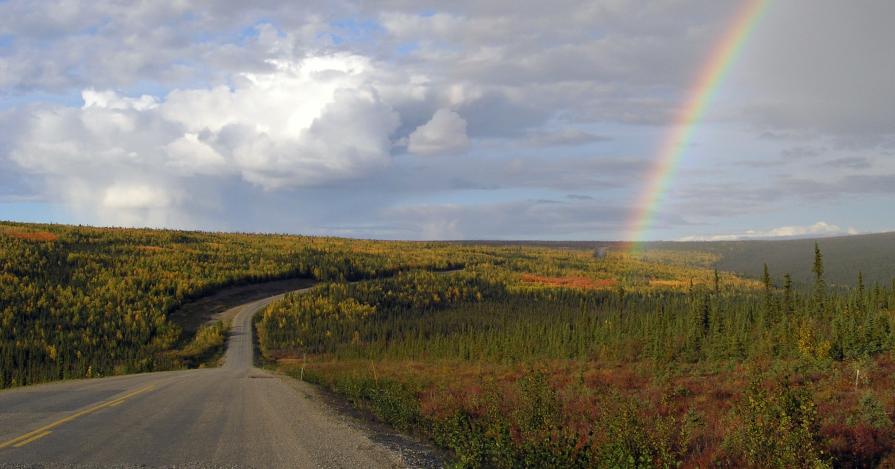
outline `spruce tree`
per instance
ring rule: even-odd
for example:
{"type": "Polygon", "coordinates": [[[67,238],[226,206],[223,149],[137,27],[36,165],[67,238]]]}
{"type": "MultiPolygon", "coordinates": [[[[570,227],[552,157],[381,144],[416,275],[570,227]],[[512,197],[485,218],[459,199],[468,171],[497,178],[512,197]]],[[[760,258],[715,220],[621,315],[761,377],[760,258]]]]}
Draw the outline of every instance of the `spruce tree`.
{"type": "Polygon", "coordinates": [[[764,287],[765,293],[765,309],[766,315],[770,316],[772,312],[772,289],[771,278],[769,272],[768,267],[766,263],[764,263],[763,270],[763,275],[762,279],[764,287]]]}
{"type": "Polygon", "coordinates": [[[875,283],[874,286],[873,297],[873,301],[872,305],[874,309],[883,308],[887,308],[888,306],[886,299],[883,293],[883,290],[879,283],[875,283]]]}
{"type": "Polygon", "coordinates": [[[787,272],[784,276],[784,306],[783,310],[785,315],[790,316],[794,312],[793,295],[793,288],[791,275],[787,272]]]}
{"type": "Polygon", "coordinates": [[[699,312],[699,325],[701,329],[701,333],[703,337],[707,336],[709,332],[711,324],[710,321],[710,301],[708,295],[705,295],[701,304],[699,312]]]}
{"type": "Polygon", "coordinates": [[[856,308],[859,313],[863,313],[865,308],[864,309],[865,301],[865,288],[862,271],[859,271],[857,281],[857,290],[856,294],[855,303],[856,308]]]}
{"type": "Polygon", "coordinates": [[[826,298],[826,285],[824,277],[823,256],[816,241],[815,244],[815,250],[814,263],[812,269],[812,271],[815,275],[814,298],[817,305],[822,306],[826,298]]]}

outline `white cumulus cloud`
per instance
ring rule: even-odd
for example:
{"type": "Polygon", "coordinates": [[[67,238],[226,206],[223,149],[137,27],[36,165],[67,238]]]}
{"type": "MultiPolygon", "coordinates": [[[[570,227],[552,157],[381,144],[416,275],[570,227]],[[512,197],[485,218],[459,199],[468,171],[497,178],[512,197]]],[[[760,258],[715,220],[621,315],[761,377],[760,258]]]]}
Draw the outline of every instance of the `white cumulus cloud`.
{"type": "MultiPolygon", "coordinates": [[[[172,91],[165,96],[126,97],[114,91],[83,90],[81,107],[50,106],[34,107],[22,111],[23,123],[10,144],[10,160],[24,170],[44,178],[50,198],[72,204],[78,208],[103,214],[104,222],[131,223],[139,211],[154,210],[162,218],[143,222],[147,224],[167,223],[172,213],[186,210],[196,178],[216,178],[222,191],[226,181],[238,179],[266,190],[315,186],[357,177],[391,163],[392,135],[401,123],[397,111],[380,96],[380,86],[392,96],[401,77],[383,72],[368,58],[343,52],[291,62],[277,61],[273,72],[262,74],[241,74],[232,78],[233,85],[172,91]]],[[[440,141],[432,135],[456,131],[455,116],[438,117],[427,132],[429,149],[440,141]]]]}
{"type": "Polygon", "coordinates": [[[795,225],[778,227],[767,230],[748,230],[744,232],[735,234],[707,235],[699,235],[683,237],[679,241],[727,241],[753,239],[816,237],[847,235],[859,234],[853,227],[843,228],[837,225],[828,223],[823,221],[820,221],[812,225],[804,226],[795,225]]]}
{"type": "Polygon", "coordinates": [[[463,152],[469,145],[469,140],[466,132],[467,122],[457,113],[448,109],[439,109],[427,123],[418,127],[408,138],[408,151],[416,155],[427,156],[463,152]]]}

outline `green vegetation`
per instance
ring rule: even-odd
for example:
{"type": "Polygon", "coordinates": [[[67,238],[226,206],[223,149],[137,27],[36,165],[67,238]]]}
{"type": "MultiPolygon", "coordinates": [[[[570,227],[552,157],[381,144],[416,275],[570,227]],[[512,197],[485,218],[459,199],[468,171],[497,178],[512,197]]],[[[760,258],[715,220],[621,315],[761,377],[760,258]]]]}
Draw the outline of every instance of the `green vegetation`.
{"type": "MultiPolygon", "coordinates": [[[[292,294],[263,313],[258,329],[263,348],[289,354],[298,350],[340,358],[405,359],[462,359],[511,362],[539,359],[587,359],[621,361],[649,360],[658,363],[777,358],[815,358],[850,359],[887,350],[893,345],[891,315],[877,308],[865,308],[873,299],[854,295],[834,297],[817,304],[812,297],[797,295],[787,304],[778,293],[746,292],[714,293],[710,288],[637,294],[607,290],[543,289],[515,291],[476,272],[464,272],[447,275],[420,272],[400,274],[393,279],[352,284],[326,284],[306,294],[292,294]],[[794,314],[782,313],[789,307],[794,314]]],[[[895,301],[887,290],[877,301],[895,301]]]]}
{"type": "Polygon", "coordinates": [[[827,289],[823,253],[816,250],[812,286],[799,290],[786,281],[780,289],[770,271],[757,283],[680,262],[666,252],[664,264],[651,266],[648,256],[611,255],[603,260],[539,248],[512,248],[508,261],[470,265],[458,273],[404,272],[388,279],[323,284],[304,294],[291,294],[256,318],[263,354],[294,374],[295,357],[310,355],[303,376],[333,389],[402,430],[419,433],[452,450],[460,467],[672,467],[680,464],[763,467],[862,466],[876,464],[895,450],[889,411],[895,401],[878,397],[892,380],[867,369],[888,364],[895,341],[893,332],[895,291],[884,288],[827,289]],[[637,274],[651,269],[662,277],[649,280],[637,274]],[[853,367],[860,380],[843,388],[853,367]],[[874,445],[841,442],[873,437],[874,445]],[[614,283],[608,272],[628,274],[614,283]]]}
{"type": "Polygon", "coordinates": [[[174,356],[187,366],[193,368],[203,366],[215,366],[222,357],[226,347],[226,340],[230,325],[221,321],[214,321],[199,328],[191,341],[181,350],[175,351],[174,356]]]}

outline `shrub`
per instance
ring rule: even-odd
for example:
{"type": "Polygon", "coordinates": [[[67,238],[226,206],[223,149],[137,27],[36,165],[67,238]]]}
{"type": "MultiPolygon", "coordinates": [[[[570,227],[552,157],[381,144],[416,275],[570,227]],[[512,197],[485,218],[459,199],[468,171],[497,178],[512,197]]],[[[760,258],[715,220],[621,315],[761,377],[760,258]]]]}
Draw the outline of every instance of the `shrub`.
{"type": "Polygon", "coordinates": [[[727,450],[734,460],[738,460],[750,467],[777,468],[806,467],[828,467],[830,463],[821,450],[821,439],[819,435],[816,408],[811,395],[806,388],[796,388],[784,384],[772,394],[762,387],[757,380],[754,380],[734,410],[734,424],[724,443],[727,450]]]}
{"type": "Polygon", "coordinates": [[[859,421],[876,429],[886,429],[891,428],[892,422],[882,404],[872,391],[866,391],[859,401],[856,414],[859,421]]]}

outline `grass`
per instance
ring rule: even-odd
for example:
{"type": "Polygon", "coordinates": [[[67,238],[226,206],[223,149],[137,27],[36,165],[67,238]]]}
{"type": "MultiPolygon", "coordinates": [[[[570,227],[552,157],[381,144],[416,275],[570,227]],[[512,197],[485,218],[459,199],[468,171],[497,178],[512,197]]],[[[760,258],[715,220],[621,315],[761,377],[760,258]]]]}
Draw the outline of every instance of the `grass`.
{"type": "Polygon", "coordinates": [[[182,349],[174,351],[172,355],[188,368],[199,368],[219,366],[226,350],[226,343],[230,328],[230,321],[218,321],[211,322],[199,327],[192,339],[182,349]]]}

